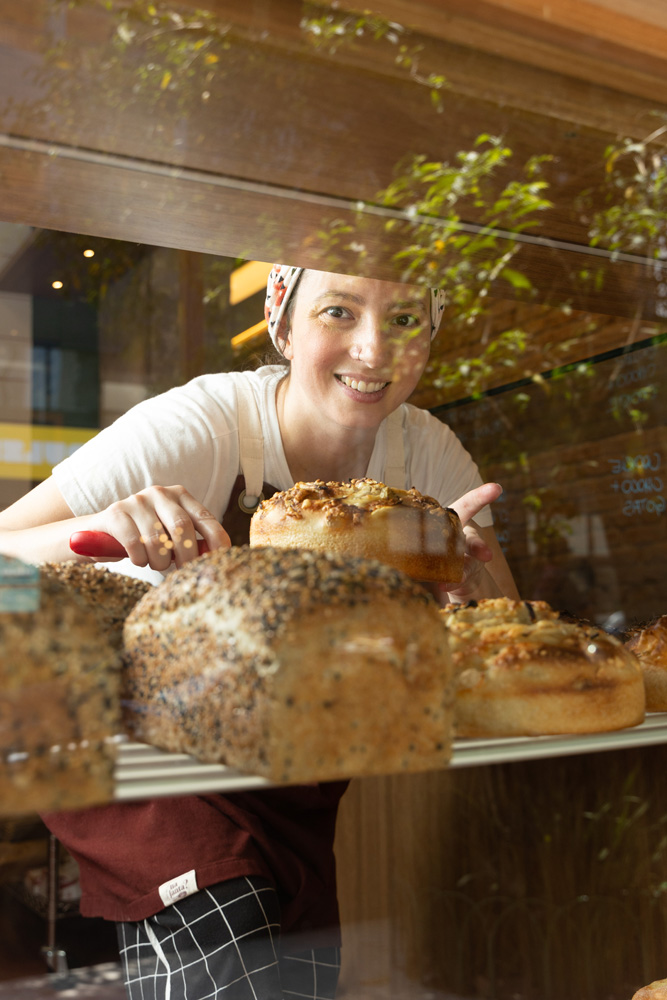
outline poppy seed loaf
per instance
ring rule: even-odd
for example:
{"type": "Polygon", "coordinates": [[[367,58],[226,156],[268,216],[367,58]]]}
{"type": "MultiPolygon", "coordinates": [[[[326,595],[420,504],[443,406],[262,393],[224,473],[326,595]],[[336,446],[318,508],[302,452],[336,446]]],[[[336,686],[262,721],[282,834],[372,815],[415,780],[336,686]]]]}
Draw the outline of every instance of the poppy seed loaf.
{"type": "Polygon", "coordinates": [[[110,801],[114,788],[115,741],[121,729],[119,688],[120,676],[120,657],[100,628],[97,616],[59,582],[16,560],[0,556],[0,590],[5,592],[0,604],[0,814],[7,815],[78,807],[110,801]],[[27,571],[20,577],[21,566],[27,571]]]}
{"type": "Polygon", "coordinates": [[[164,749],[192,754],[202,761],[225,763],[279,782],[294,783],[442,767],[449,759],[452,709],[451,672],[447,641],[435,601],[407,576],[377,562],[308,551],[241,547],[207,554],[180,569],[143,597],[127,618],[124,633],[125,682],[124,705],[126,728],[134,737],[164,749]]]}
{"type": "Polygon", "coordinates": [[[122,633],[123,625],[128,613],[141,597],[149,590],[151,585],[141,580],[92,564],[71,560],[63,562],[47,562],[40,565],[42,577],[56,580],[75,593],[80,600],[94,611],[98,619],[101,629],[115,648],[120,649],[122,642],[122,633]]]}

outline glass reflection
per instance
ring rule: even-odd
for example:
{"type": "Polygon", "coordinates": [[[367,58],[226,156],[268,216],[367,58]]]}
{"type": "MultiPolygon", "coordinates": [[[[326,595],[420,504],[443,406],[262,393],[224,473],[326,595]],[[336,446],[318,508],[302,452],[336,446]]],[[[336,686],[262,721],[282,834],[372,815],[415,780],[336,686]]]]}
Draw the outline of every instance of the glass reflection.
{"type": "MultiPolygon", "coordinates": [[[[501,481],[506,491],[495,511],[496,530],[524,597],[541,597],[614,631],[664,611],[666,260],[665,110],[656,94],[621,93],[626,77],[611,64],[602,86],[566,70],[531,66],[483,50],[483,37],[469,43],[407,26],[412,10],[399,20],[311,3],[226,4],[210,10],[183,3],[2,2],[0,16],[10,28],[0,51],[0,215],[50,254],[35,270],[35,286],[17,284],[5,265],[0,286],[2,507],[20,496],[66,452],[139,401],[205,371],[229,371],[257,364],[268,344],[261,329],[238,341],[261,320],[263,291],[232,305],[229,285],[240,263],[286,259],[314,268],[440,285],[448,291],[447,314],[413,402],[430,409],[457,431],[489,479],[501,481]]],[[[664,819],[659,799],[663,752],[657,750],[423,777],[360,783],[345,802],[340,831],[340,881],[348,934],[341,995],[462,997],[627,999],[639,984],[664,975],[664,819]]]]}

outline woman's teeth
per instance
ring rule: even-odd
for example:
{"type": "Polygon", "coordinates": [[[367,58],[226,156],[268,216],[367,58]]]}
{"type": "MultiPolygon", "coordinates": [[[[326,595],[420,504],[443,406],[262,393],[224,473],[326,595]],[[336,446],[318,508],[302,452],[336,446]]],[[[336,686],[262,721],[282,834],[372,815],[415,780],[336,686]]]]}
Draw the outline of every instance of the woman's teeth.
{"type": "Polygon", "coordinates": [[[388,382],[368,382],[352,379],[346,376],[339,376],[341,382],[347,386],[362,393],[370,393],[379,391],[389,384],[388,382]]]}

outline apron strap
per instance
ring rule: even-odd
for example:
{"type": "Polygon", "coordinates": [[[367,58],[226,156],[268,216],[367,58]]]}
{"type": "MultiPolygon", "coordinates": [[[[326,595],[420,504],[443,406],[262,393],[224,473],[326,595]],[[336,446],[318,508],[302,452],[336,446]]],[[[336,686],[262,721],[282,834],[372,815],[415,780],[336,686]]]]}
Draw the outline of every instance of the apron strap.
{"type": "Polygon", "coordinates": [[[385,469],[385,484],[398,489],[406,489],[405,452],[404,448],[402,406],[397,408],[388,416],[386,435],[387,443],[385,469]]]}
{"type": "Polygon", "coordinates": [[[243,503],[247,512],[252,512],[263,497],[262,489],[264,468],[263,453],[263,437],[258,406],[252,389],[243,377],[234,378],[239,426],[240,472],[245,482],[244,496],[239,498],[239,503],[243,503]]]}
{"type": "MultiPolygon", "coordinates": [[[[252,515],[256,507],[250,508],[244,504],[245,490],[245,482],[243,476],[239,475],[234,482],[227,507],[222,517],[222,524],[230,538],[232,545],[239,546],[249,544],[249,532],[252,515]]],[[[270,499],[278,490],[273,485],[264,483],[261,494],[264,499],[270,499]]]]}

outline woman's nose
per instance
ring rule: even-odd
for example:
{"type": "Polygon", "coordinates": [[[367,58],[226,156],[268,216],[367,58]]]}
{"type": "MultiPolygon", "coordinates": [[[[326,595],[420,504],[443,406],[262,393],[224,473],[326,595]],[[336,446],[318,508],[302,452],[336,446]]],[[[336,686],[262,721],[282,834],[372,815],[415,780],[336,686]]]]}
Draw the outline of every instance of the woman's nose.
{"type": "Polygon", "coordinates": [[[355,360],[361,361],[370,368],[374,368],[382,364],[386,364],[389,356],[388,332],[379,321],[370,318],[356,328],[350,351],[351,357],[355,360]]]}

